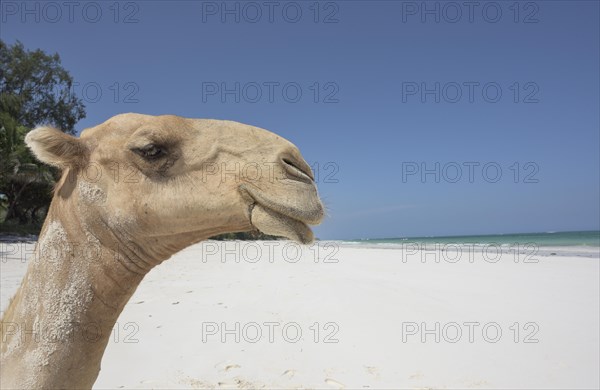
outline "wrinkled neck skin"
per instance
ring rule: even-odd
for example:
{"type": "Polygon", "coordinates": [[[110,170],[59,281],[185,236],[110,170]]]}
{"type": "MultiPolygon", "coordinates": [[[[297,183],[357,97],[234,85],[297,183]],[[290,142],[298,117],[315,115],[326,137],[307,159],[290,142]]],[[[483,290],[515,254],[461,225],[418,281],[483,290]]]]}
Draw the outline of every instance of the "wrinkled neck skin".
{"type": "Polygon", "coordinates": [[[81,221],[72,200],[54,196],[35,251],[21,285],[2,318],[2,338],[0,347],[0,388],[91,388],[99,373],[101,360],[117,318],[143,278],[152,268],[179,250],[210,235],[211,231],[179,236],[174,239],[151,238],[152,242],[139,242],[118,231],[101,221],[92,228],[81,221]],[[153,248],[151,252],[142,252],[139,248],[153,248]]]}

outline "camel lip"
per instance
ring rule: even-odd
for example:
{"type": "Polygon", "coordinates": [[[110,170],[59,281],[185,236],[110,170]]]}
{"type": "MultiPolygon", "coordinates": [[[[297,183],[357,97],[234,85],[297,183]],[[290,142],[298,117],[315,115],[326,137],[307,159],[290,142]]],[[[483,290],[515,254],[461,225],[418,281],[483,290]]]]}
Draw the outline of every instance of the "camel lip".
{"type": "Polygon", "coordinates": [[[321,223],[324,214],[322,208],[320,208],[315,212],[305,212],[302,210],[289,208],[284,204],[278,203],[266,198],[264,194],[260,191],[254,190],[243,184],[239,186],[239,190],[242,195],[248,202],[248,208],[247,212],[250,219],[252,211],[256,204],[268,209],[294,221],[300,222],[306,225],[317,225],[321,223]]]}
{"type": "Polygon", "coordinates": [[[304,221],[290,216],[282,213],[279,211],[261,203],[257,202],[258,203],[254,203],[249,206],[249,214],[250,222],[252,226],[256,227],[254,223],[252,221],[252,213],[254,209],[257,205],[265,209],[267,209],[280,217],[285,220],[288,220],[300,223],[308,228],[309,224],[308,223],[304,221]]]}
{"type": "Polygon", "coordinates": [[[253,227],[266,234],[282,237],[307,245],[314,241],[314,234],[307,223],[291,217],[271,208],[259,203],[255,203],[251,208],[250,213],[250,223],[253,227]],[[255,222],[254,218],[256,213],[261,214],[255,222]],[[272,222],[276,221],[276,228],[274,229],[272,222]]]}

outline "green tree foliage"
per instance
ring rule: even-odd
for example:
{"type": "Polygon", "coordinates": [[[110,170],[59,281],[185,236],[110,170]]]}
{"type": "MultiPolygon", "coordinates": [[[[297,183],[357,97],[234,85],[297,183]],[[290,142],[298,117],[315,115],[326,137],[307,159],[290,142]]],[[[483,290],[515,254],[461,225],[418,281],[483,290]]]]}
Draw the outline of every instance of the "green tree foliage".
{"type": "Polygon", "coordinates": [[[30,128],[40,124],[51,124],[65,132],[73,134],[75,123],[85,117],[85,107],[82,101],[72,92],[73,80],[69,73],[62,67],[59,54],[49,55],[40,50],[27,51],[19,41],[9,46],[0,40],[0,102],[2,113],[10,116],[20,125],[30,128]]]}
{"type": "Polygon", "coordinates": [[[40,50],[26,51],[20,41],[10,46],[0,40],[0,199],[0,207],[6,208],[0,214],[5,223],[12,224],[32,224],[38,226],[43,220],[51,199],[52,188],[58,176],[58,171],[38,162],[31,154],[25,145],[24,138],[28,131],[40,124],[49,124],[73,135],[75,123],[85,117],[84,104],[72,92],[73,79],[63,67],[57,54],[49,55],[40,50]]]}
{"type": "Polygon", "coordinates": [[[217,236],[211,237],[211,239],[218,240],[278,240],[282,237],[273,236],[265,234],[257,230],[251,230],[253,231],[244,232],[230,233],[222,234],[217,236]]]}

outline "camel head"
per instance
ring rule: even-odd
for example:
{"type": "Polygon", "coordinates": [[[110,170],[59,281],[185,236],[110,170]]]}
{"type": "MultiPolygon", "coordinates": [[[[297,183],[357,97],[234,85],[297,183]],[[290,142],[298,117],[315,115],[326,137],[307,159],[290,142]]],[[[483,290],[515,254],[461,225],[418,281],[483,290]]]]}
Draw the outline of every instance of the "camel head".
{"type": "Polygon", "coordinates": [[[26,142],[38,159],[63,170],[62,178],[57,184],[53,203],[62,203],[62,210],[74,210],[80,226],[100,241],[125,236],[144,249],[146,255],[161,260],[186,246],[220,233],[246,231],[256,228],[265,233],[285,237],[303,243],[311,243],[313,234],[308,225],[319,224],[323,217],[323,207],[319,198],[311,169],[295,146],[284,138],[263,129],[230,121],[181,118],[173,115],[153,116],[137,114],[120,114],[95,127],[87,129],[77,138],[49,127],[38,128],[27,134],[26,142]]]}

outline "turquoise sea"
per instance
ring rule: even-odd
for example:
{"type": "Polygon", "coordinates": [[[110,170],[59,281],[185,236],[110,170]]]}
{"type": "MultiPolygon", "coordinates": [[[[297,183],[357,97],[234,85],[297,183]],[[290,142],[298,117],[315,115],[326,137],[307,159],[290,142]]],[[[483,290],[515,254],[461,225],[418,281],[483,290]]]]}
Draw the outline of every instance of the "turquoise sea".
{"type": "Polygon", "coordinates": [[[493,243],[499,245],[528,244],[535,244],[539,247],[551,247],[568,246],[591,247],[600,247],[600,231],[575,231],[571,232],[559,232],[529,233],[486,235],[450,236],[426,237],[415,237],[348,240],[355,243],[368,244],[401,244],[412,243],[433,244],[437,243],[444,244],[488,244],[493,243]]]}

